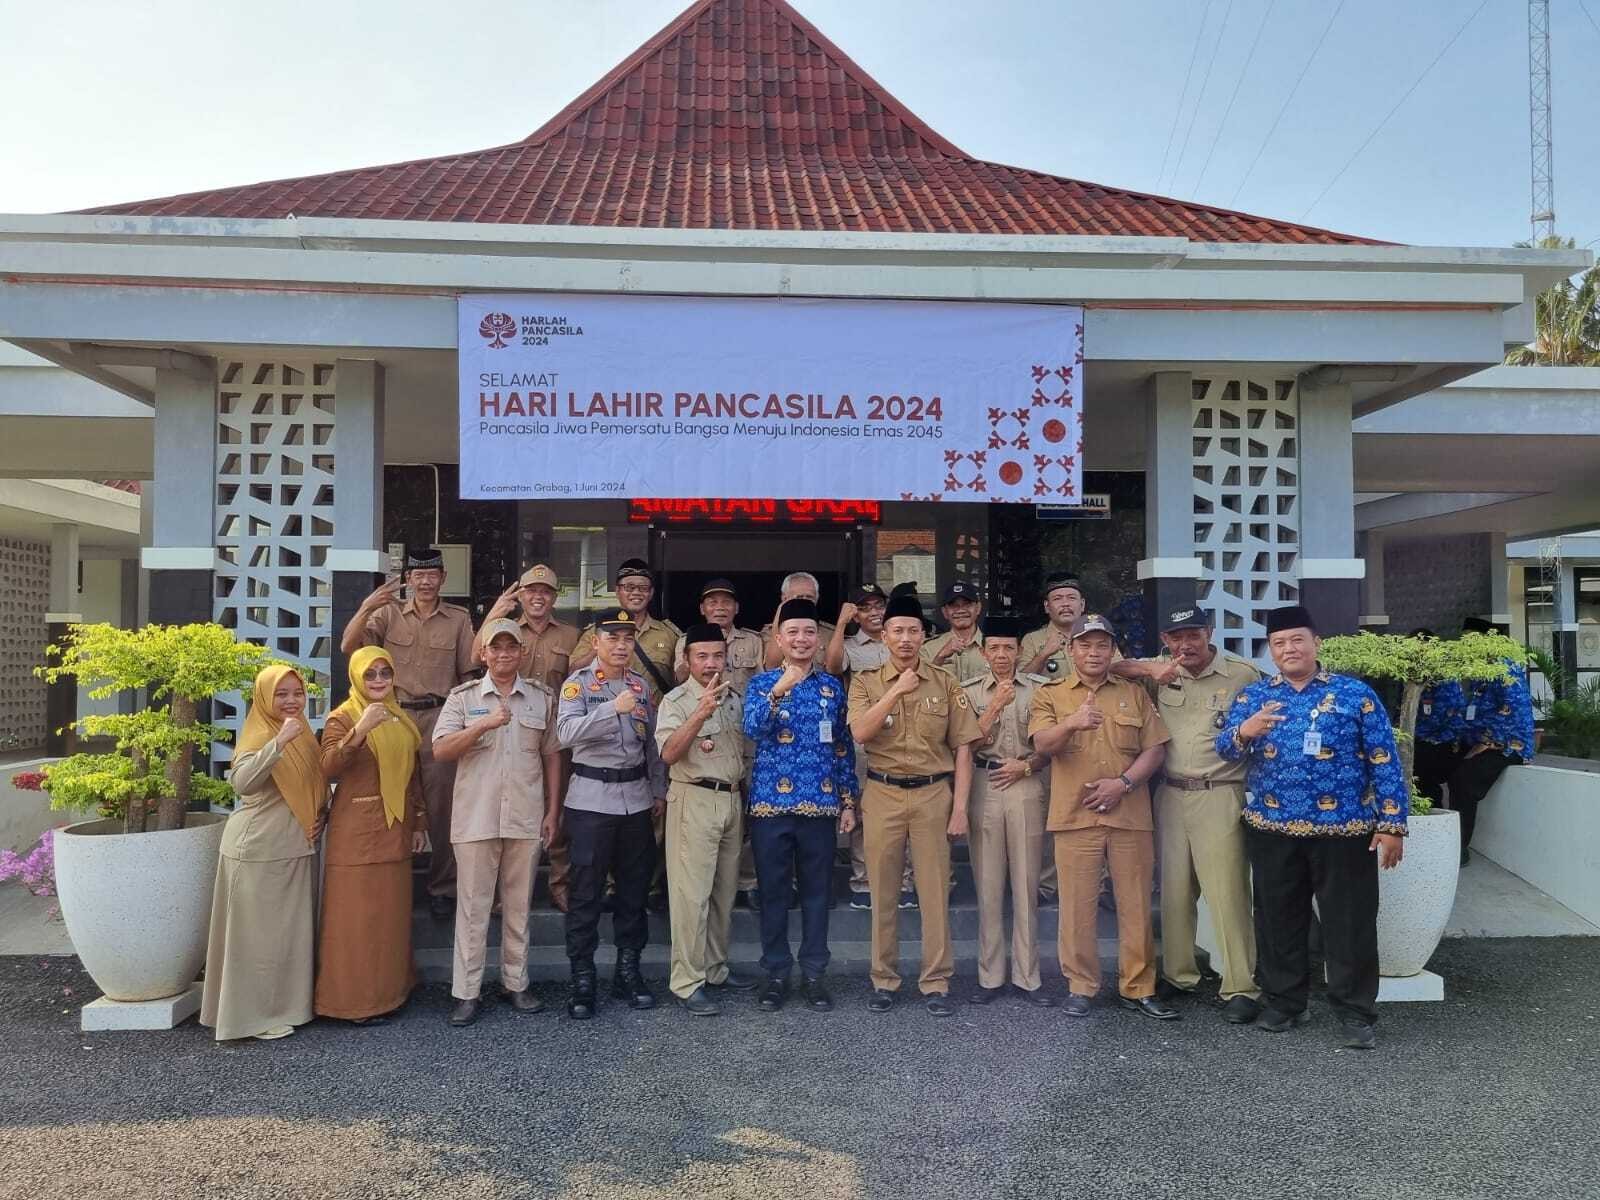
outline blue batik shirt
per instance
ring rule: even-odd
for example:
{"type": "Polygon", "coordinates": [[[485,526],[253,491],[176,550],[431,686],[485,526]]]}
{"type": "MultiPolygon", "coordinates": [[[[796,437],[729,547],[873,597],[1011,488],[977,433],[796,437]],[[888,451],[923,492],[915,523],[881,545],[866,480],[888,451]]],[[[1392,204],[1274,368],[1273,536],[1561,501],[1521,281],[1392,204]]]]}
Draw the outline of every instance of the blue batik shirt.
{"type": "Polygon", "coordinates": [[[1523,665],[1508,660],[1506,664],[1512,677],[1509,681],[1497,680],[1480,682],[1467,694],[1472,715],[1466,722],[1465,740],[1472,745],[1486,745],[1522,762],[1531,761],[1535,744],[1533,710],[1526,669],[1523,665]]]}
{"type": "Polygon", "coordinates": [[[755,745],[748,809],[751,817],[787,815],[836,817],[842,804],[854,805],[856,784],[855,752],[846,717],[847,694],[839,678],[816,669],[775,703],[769,694],[783,673],[775,668],[752,677],[746,689],[742,728],[755,745]]]}
{"type": "Polygon", "coordinates": [[[1214,743],[1219,756],[1228,761],[1248,758],[1244,821],[1257,829],[1294,836],[1357,836],[1378,832],[1401,835],[1407,832],[1408,795],[1389,715],[1371,688],[1357,679],[1320,670],[1298,691],[1279,674],[1247,686],[1238,694],[1214,743]],[[1278,714],[1286,719],[1252,742],[1241,740],[1239,726],[1269,701],[1280,702],[1278,714]]]}
{"type": "Polygon", "coordinates": [[[1468,728],[1465,714],[1468,704],[1464,687],[1459,681],[1449,680],[1430,686],[1422,692],[1417,715],[1415,731],[1415,740],[1447,745],[1466,739],[1468,728]]]}

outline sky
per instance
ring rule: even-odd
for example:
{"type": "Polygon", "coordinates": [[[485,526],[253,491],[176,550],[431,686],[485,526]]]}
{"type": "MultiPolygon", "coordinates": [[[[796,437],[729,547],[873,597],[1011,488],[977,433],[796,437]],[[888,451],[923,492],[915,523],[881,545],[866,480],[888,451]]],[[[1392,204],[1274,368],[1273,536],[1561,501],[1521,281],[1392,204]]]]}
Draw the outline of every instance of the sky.
{"type": "MultiPolygon", "coordinates": [[[[1503,246],[1530,236],[1527,6],[1517,0],[795,0],[796,7],[909,108],[971,156],[1411,244],[1503,246]]],[[[0,212],[51,212],[484,148],[524,138],[684,8],[688,0],[505,0],[481,7],[395,0],[252,3],[241,0],[0,1],[0,212]]],[[[1557,232],[1600,250],[1600,0],[1551,2],[1557,232]]]]}

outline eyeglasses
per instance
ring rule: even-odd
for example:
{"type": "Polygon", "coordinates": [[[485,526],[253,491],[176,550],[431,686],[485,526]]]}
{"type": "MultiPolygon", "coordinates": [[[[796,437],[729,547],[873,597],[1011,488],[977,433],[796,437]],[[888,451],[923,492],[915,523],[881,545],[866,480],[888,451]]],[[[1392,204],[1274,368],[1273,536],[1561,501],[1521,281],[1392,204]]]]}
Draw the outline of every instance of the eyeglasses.
{"type": "Polygon", "coordinates": [[[362,677],[364,681],[374,682],[384,680],[391,680],[395,677],[393,670],[386,667],[371,668],[364,672],[362,677]]]}

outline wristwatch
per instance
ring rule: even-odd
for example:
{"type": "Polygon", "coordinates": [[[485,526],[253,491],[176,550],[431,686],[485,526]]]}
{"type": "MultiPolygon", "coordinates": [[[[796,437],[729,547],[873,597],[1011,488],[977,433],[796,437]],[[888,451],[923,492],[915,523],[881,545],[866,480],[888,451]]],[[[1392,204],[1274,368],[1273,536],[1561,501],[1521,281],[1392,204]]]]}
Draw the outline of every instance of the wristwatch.
{"type": "Polygon", "coordinates": [[[1024,777],[1030,777],[1033,775],[1033,768],[1031,758],[1024,758],[1024,777]]]}
{"type": "Polygon", "coordinates": [[[1132,781],[1126,773],[1119,773],[1118,778],[1124,785],[1127,793],[1130,793],[1136,787],[1132,781]]]}

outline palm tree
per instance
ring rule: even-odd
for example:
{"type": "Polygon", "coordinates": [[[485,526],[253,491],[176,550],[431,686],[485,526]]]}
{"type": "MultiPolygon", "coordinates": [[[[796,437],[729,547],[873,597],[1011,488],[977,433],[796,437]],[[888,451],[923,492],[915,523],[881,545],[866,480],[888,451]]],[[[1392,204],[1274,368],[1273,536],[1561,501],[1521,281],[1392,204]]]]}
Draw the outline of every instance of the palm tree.
{"type": "MultiPolygon", "coordinates": [[[[1536,335],[1533,342],[1508,353],[1505,361],[1512,365],[1569,366],[1600,366],[1600,264],[1572,279],[1564,280],[1539,295],[1536,300],[1536,335]]],[[[1540,249],[1575,249],[1575,240],[1552,237],[1540,240],[1540,249]]],[[[1526,249],[1530,243],[1522,242],[1517,245],[1526,249]]]]}

